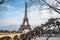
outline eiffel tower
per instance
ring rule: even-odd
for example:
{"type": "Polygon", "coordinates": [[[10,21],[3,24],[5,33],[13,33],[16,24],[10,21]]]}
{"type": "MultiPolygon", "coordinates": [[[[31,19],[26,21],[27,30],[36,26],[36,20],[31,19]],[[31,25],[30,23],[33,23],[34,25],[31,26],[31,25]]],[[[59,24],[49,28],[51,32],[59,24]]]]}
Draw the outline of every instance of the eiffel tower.
{"type": "Polygon", "coordinates": [[[25,2],[25,13],[22,25],[21,26],[18,31],[20,32],[24,32],[22,31],[26,29],[32,30],[31,29],[28,18],[27,13],[27,2],[25,2]],[[26,22],[26,26],[25,24],[26,22]]]}

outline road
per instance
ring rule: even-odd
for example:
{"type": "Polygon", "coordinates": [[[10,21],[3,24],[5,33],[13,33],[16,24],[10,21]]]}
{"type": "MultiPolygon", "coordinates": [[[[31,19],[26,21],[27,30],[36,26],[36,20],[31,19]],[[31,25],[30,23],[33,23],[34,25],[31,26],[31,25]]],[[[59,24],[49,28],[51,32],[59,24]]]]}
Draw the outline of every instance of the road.
{"type": "MultiPolygon", "coordinates": [[[[46,40],[47,37],[38,37],[35,39],[31,39],[34,40],[46,40]]],[[[49,40],[60,40],[60,37],[50,37],[49,40]]]]}
{"type": "MultiPolygon", "coordinates": [[[[49,37],[49,39],[47,40],[60,40],[60,34],[56,34],[56,37],[49,37]]],[[[46,37],[40,36],[42,37],[36,37],[36,39],[31,39],[34,40],[46,40],[48,38],[46,37]]]]}

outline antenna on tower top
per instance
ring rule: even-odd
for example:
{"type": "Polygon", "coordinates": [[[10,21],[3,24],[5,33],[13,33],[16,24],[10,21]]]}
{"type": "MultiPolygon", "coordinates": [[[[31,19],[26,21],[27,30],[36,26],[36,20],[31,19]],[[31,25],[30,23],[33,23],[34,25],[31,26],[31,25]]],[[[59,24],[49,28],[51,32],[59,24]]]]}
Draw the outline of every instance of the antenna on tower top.
{"type": "Polygon", "coordinates": [[[27,18],[27,1],[25,1],[25,14],[24,18],[27,18]]]}

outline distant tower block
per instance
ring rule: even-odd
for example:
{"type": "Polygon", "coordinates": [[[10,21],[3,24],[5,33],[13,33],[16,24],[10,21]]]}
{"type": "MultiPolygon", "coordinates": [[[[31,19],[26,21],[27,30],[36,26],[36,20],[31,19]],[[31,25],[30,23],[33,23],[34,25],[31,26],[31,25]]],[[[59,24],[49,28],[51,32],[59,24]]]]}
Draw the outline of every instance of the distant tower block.
{"type": "Polygon", "coordinates": [[[22,31],[26,29],[30,30],[31,30],[31,29],[28,18],[27,13],[27,2],[25,2],[25,13],[22,25],[21,26],[18,31],[20,32],[24,32],[22,31]]]}

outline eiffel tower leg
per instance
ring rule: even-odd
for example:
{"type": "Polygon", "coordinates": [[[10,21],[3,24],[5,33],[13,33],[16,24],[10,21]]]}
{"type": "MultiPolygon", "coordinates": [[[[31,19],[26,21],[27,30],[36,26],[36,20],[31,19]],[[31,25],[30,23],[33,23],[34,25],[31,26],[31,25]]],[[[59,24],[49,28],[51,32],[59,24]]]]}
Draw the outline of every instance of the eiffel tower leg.
{"type": "Polygon", "coordinates": [[[25,24],[25,20],[23,20],[23,26],[25,24]]]}
{"type": "Polygon", "coordinates": [[[27,20],[27,25],[29,25],[29,22],[27,20]]]}
{"type": "Polygon", "coordinates": [[[23,28],[21,26],[18,31],[21,32],[23,31],[23,28]]]}

